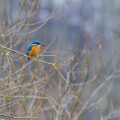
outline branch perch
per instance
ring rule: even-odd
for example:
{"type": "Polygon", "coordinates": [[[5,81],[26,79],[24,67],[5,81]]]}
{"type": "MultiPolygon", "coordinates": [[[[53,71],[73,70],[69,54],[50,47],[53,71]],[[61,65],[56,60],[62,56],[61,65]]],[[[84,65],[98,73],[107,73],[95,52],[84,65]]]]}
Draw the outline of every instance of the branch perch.
{"type": "MultiPolygon", "coordinates": [[[[56,65],[56,63],[51,63],[46,61],[40,60],[42,59],[32,58],[33,61],[35,61],[49,65],[51,65],[54,69],[54,70],[58,71],[56,65]]],[[[0,45],[0,47],[9,51],[13,52],[22,56],[28,58],[28,56],[24,54],[10,48],[8,48],[2,45],[0,45]]],[[[59,76],[65,81],[67,89],[69,85],[69,80],[66,80],[64,76],[63,76],[61,72],[58,72],[59,76]]],[[[9,53],[8,54],[9,56],[9,53]]]]}
{"type": "MultiPolygon", "coordinates": [[[[0,47],[12,52],[13,52],[20,55],[25,57],[28,58],[28,56],[24,54],[10,48],[8,48],[2,45],[0,45],[0,47]]],[[[48,61],[39,60],[36,58],[32,58],[33,61],[36,61],[47,64],[52,65],[53,68],[57,67],[56,66],[56,64],[54,63],[46,62],[48,61]]]]}

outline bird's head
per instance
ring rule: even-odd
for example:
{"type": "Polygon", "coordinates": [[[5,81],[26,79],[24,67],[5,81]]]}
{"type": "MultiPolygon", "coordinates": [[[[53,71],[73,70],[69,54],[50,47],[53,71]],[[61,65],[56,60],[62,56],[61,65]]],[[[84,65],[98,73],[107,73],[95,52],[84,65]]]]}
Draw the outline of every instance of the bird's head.
{"type": "Polygon", "coordinates": [[[46,46],[38,41],[34,41],[33,40],[32,45],[35,45],[46,46]]]}

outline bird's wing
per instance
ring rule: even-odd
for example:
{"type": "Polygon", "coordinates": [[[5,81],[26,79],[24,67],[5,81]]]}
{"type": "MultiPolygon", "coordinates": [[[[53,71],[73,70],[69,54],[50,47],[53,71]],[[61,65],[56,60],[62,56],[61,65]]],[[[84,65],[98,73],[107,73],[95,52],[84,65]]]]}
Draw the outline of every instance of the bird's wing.
{"type": "Polygon", "coordinates": [[[26,49],[26,53],[25,51],[26,55],[29,55],[29,53],[32,49],[32,45],[29,45],[26,49]]]}

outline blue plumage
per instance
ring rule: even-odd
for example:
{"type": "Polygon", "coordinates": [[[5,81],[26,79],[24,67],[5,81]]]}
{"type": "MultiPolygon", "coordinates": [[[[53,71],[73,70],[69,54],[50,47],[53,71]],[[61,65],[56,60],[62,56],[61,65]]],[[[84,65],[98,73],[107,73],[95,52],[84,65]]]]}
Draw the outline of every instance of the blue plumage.
{"type": "Polygon", "coordinates": [[[46,46],[38,41],[33,41],[32,43],[33,45],[37,45],[46,46]]]}
{"type": "MultiPolygon", "coordinates": [[[[42,46],[46,46],[43,44],[42,44],[38,41],[34,41],[29,45],[28,45],[26,49],[25,54],[29,56],[29,54],[32,50],[33,46],[40,46],[38,45],[42,46]]],[[[28,59],[30,59],[29,57],[28,59]]]]}
{"type": "Polygon", "coordinates": [[[40,42],[38,41],[34,41],[29,45],[27,46],[26,50],[25,54],[26,52],[26,55],[29,55],[29,52],[33,49],[31,48],[35,45],[40,45],[40,42]]]}
{"type": "Polygon", "coordinates": [[[33,41],[32,44],[39,45],[40,45],[42,44],[38,41],[33,41]]]}
{"type": "Polygon", "coordinates": [[[28,45],[26,49],[26,53],[25,51],[26,55],[29,55],[29,53],[32,49],[33,45],[31,44],[32,45],[28,45]]]}

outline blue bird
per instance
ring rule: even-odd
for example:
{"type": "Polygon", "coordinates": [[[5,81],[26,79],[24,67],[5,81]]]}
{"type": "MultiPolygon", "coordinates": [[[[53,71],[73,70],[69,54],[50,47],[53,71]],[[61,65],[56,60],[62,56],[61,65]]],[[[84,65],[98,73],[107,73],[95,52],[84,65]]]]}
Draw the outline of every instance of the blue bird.
{"type": "Polygon", "coordinates": [[[41,46],[46,46],[38,41],[34,41],[29,45],[27,46],[26,50],[25,54],[26,53],[27,56],[28,54],[28,60],[30,60],[30,58],[35,58],[37,54],[39,54],[41,51],[41,46]]]}

